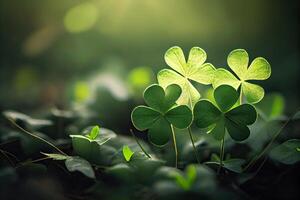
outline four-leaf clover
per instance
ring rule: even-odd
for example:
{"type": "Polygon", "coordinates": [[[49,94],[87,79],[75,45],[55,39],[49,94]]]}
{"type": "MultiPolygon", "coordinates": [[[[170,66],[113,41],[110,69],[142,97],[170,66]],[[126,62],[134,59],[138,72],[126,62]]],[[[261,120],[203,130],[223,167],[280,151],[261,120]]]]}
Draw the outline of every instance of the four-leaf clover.
{"type": "Polygon", "coordinates": [[[256,120],[257,114],[255,109],[252,105],[248,104],[243,104],[236,107],[232,108],[237,101],[239,97],[238,92],[232,87],[228,85],[221,85],[215,89],[214,94],[214,98],[217,106],[207,100],[201,100],[197,102],[194,108],[194,116],[195,124],[200,128],[206,128],[215,125],[211,132],[212,135],[218,140],[223,140],[225,133],[225,128],[233,140],[240,141],[245,140],[250,134],[250,129],[246,126],[253,124],[256,120]]]}
{"type": "Polygon", "coordinates": [[[139,106],[135,108],[132,112],[131,117],[133,124],[138,130],[143,131],[148,129],[148,134],[149,139],[153,144],[158,145],[163,145],[167,143],[172,135],[172,130],[171,125],[177,128],[183,129],[188,127],[191,123],[193,118],[191,110],[185,105],[176,105],[176,101],[180,96],[182,91],[179,85],[173,84],[167,86],[165,90],[160,86],[156,84],[150,86],[145,90],[144,95],[144,100],[148,106],[139,106]]]}
{"type": "Polygon", "coordinates": [[[215,69],[212,64],[208,63],[204,63],[207,58],[206,52],[202,49],[198,47],[194,47],[190,50],[189,55],[187,63],[183,52],[180,47],[175,46],[171,48],[166,52],[164,57],[166,62],[173,70],[168,69],[164,69],[159,72],[157,76],[159,85],[165,88],[166,87],[171,84],[178,84],[182,89],[182,93],[180,97],[177,101],[178,104],[192,106],[199,100],[200,96],[199,92],[196,89],[191,83],[190,80],[192,80],[202,84],[211,84],[213,80],[215,69]]]}
{"type": "Polygon", "coordinates": [[[227,61],[229,66],[235,74],[235,75],[225,69],[221,68],[217,69],[215,73],[215,78],[213,83],[213,87],[216,88],[221,85],[230,85],[236,89],[241,85],[241,93],[245,96],[248,103],[257,103],[263,98],[264,94],[264,89],[258,85],[247,82],[250,80],[264,80],[269,78],[271,74],[271,69],[270,65],[267,60],[261,57],[258,57],[253,60],[248,68],[249,58],[248,53],[242,49],[233,50],[228,56],[227,61]]]}

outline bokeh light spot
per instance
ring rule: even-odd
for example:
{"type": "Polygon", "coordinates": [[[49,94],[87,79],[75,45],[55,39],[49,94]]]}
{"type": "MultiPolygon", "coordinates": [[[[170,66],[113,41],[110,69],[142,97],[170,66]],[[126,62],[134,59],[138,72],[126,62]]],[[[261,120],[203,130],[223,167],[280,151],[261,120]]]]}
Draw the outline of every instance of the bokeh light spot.
{"type": "Polygon", "coordinates": [[[82,82],[77,82],[75,85],[75,101],[78,102],[82,102],[88,99],[90,95],[90,90],[88,84],[85,82],[84,82],[80,81],[82,82]]]}
{"type": "Polygon", "coordinates": [[[97,21],[98,17],[98,10],[96,6],[91,3],[83,3],[69,9],[66,14],[64,19],[64,23],[66,30],[72,33],[77,33],[81,32],[86,31],[93,27],[97,21]]]}

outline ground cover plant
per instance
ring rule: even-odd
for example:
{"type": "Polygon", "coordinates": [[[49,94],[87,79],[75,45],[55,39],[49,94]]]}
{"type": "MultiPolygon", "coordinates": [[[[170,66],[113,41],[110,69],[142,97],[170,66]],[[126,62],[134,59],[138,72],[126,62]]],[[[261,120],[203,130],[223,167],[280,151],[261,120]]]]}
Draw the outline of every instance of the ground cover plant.
{"type": "Polygon", "coordinates": [[[224,68],[217,67],[210,63],[206,63],[207,53],[199,47],[192,47],[187,58],[180,47],[175,46],[167,50],[164,57],[166,64],[173,69],[163,69],[157,73],[157,83],[150,84],[143,92],[144,104],[136,106],[127,117],[131,119],[132,126],[128,126],[127,134],[114,132],[98,124],[92,124],[82,112],[93,109],[87,106],[80,110],[71,110],[67,111],[57,110],[51,112],[39,119],[14,111],[4,111],[2,117],[0,153],[1,153],[1,199],[14,199],[21,194],[24,198],[51,199],[216,199],[263,199],[271,197],[281,199],[296,199],[300,197],[298,189],[299,177],[300,141],[295,127],[299,126],[300,111],[285,117],[282,97],[277,94],[267,94],[255,81],[267,80],[271,75],[271,66],[265,58],[257,57],[249,64],[249,56],[245,49],[236,49],[229,53],[227,63],[232,72],[224,68]],[[57,126],[64,134],[57,134],[57,126]],[[48,188],[47,193],[43,185],[43,181],[48,188]],[[27,191],[34,186],[34,191],[27,191]]]}

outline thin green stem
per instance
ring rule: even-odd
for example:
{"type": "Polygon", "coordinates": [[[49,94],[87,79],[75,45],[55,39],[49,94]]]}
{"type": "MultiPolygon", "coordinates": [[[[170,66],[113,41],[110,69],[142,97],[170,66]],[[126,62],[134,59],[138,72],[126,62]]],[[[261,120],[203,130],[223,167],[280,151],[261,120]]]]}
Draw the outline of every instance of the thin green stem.
{"type": "Polygon", "coordinates": [[[190,138],[194,151],[196,159],[198,163],[199,165],[200,163],[197,150],[195,146],[194,140],[192,134],[191,127],[188,127],[188,130],[190,138]]]}
{"type": "Polygon", "coordinates": [[[174,146],[175,156],[175,167],[178,168],[178,151],[176,141],[176,137],[174,129],[172,125],[171,126],[170,124],[172,133],[174,146]]]}
{"type": "Polygon", "coordinates": [[[132,135],[136,141],[138,145],[144,153],[148,158],[152,158],[151,157],[146,151],[140,143],[137,138],[133,132],[133,131],[131,128],[130,131],[132,135]]]}
{"type": "Polygon", "coordinates": [[[240,99],[239,97],[240,104],[243,104],[243,95],[242,86],[240,86],[240,99]]]}
{"type": "Polygon", "coordinates": [[[272,138],[268,144],[261,152],[261,153],[253,157],[249,163],[247,164],[243,170],[244,171],[246,171],[254,165],[257,161],[258,160],[266,153],[269,151],[272,145],[277,138],[285,127],[287,126],[292,119],[294,115],[288,119],[278,131],[274,134],[272,138]]]}
{"type": "Polygon", "coordinates": [[[224,146],[225,142],[224,137],[221,141],[220,148],[220,157],[219,155],[220,159],[220,166],[219,164],[218,172],[216,173],[220,174],[220,172],[223,166],[224,152],[224,146]]]}
{"type": "Polygon", "coordinates": [[[7,118],[13,125],[23,132],[39,140],[40,140],[45,143],[52,147],[60,153],[66,156],[68,156],[67,154],[60,150],[60,149],[50,142],[30,132],[24,129],[16,123],[13,119],[9,118],[7,118]]]}

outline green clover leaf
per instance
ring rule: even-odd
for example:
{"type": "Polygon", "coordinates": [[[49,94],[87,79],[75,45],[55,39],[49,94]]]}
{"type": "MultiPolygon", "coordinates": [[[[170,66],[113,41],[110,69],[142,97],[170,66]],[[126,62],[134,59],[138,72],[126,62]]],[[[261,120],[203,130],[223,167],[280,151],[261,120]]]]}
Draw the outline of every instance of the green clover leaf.
{"type": "Polygon", "coordinates": [[[173,84],[167,86],[165,90],[160,86],[156,84],[150,86],[145,90],[144,95],[144,100],[148,106],[138,106],[132,111],[131,118],[133,124],[138,130],[143,131],[148,129],[149,139],[153,144],[158,145],[163,145],[167,143],[172,135],[171,126],[172,125],[177,128],[182,129],[187,128],[191,124],[193,116],[191,111],[188,106],[182,105],[176,105],[176,100],[180,97],[181,93],[181,89],[179,85],[173,84]]]}
{"type": "Polygon", "coordinates": [[[134,153],[130,148],[128,145],[124,145],[122,151],[124,157],[127,162],[129,162],[131,159],[134,153]]]}
{"type": "Polygon", "coordinates": [[[234,75],[226,69],[220,68],[215,71],[215,78],[213,82],[213,87],[216,88],[221,85],[225,84],[230,85],[236,89],[241,86],[241,93],[245,96],[248,103],[257,103],[263,98],[264,94],[264,90],[261,86],[247,82],[250,80],[265,80],[269,78],[271,74],[271,67],[267,60],[261,57],[258,57],[253,60],[248,68],[249,58],[248,54],[243,48],[234,50],[228,55],[227,62],[229,66],[235,74],[234,75]]]}
{"type": "Polygon", "coordinates": [[[214,124],[214,127],[210,133],[218,140],[223,140],[225,133],[226,129],[232,139],[238,141],[242,141],[246,139],[250,134],[250,129],[246,126],[253,124],[256,120],[257,114],[255,109],[252,105],[248,104],[243,104],[236,107],[232,108],[237,101],[239,96],[237,91],[232,87],[228,85],[221,85],[215,89],[214,94],[214,98],[218,108],[214,104],[207,100],[201,100],[197,102],[194,108],[194,120],[196,124],[200,128],[206,128],[214,124]]]}
{"type": "Polygon", "coordinates": [[[164,69],[159,72],[157,76],[159,85],[165,88],[171,84],[178,84],[182,89],[182,95],[178,98],[177,103],[181,105],[187,105],[192,106],[199,100],[200,96],[199,92],[196,89],[191,83],[190,80],[196,81],[196,82],[207,85],[212,83],[215,71],[215,69],[211,63],[205,63],[207,56],[205,51],[199,47],[194,47],[190,50],[189,54],[188,61],[186,62],[183,51],[180,47],[175,46],[167,50],[164,57],[166,62],[173,70],[168,69],[164,69]]]}

